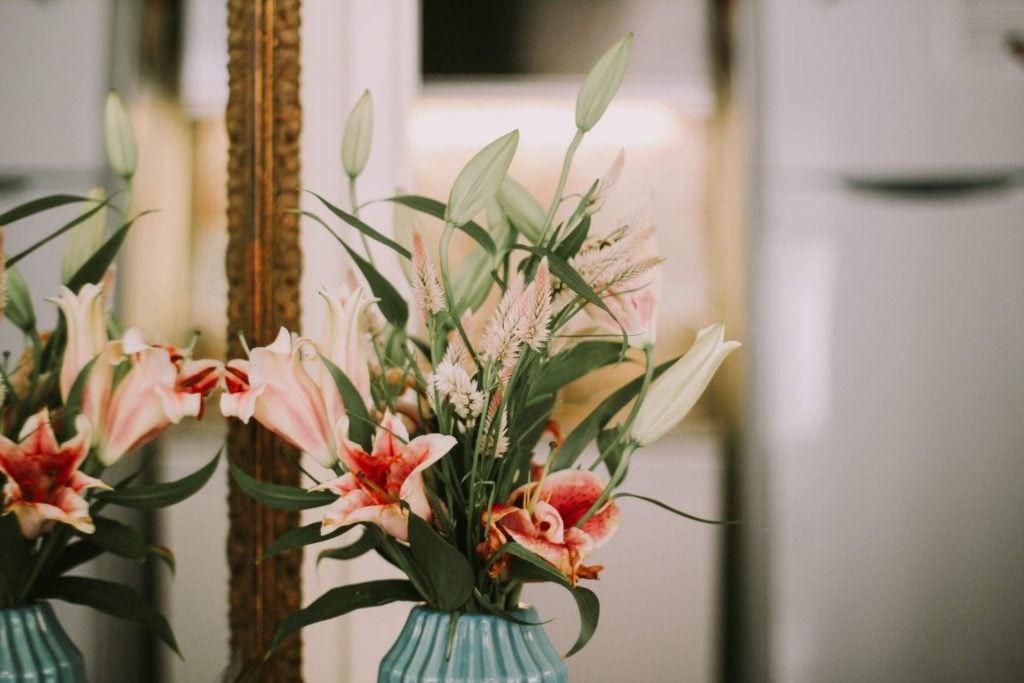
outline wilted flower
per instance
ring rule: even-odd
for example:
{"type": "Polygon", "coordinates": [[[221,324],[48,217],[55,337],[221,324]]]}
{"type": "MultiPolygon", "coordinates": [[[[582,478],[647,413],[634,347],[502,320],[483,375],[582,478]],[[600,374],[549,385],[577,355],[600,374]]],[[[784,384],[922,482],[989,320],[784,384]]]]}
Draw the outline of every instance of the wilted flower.
{"type": "Polygon", "coordinates": [[[341,457],[349,471],[337,479],[317,485],[311,489],[335,492],[340,498],[327,509],[321,529],[323,535],[343,526],[363,522],[373,523],[387,533],[402,541],[408,540],[408,512],[429,521],[431,517],[431,509],[424,490],[423,472],[447,453],[457,442],[453,436],[436,434],[423,435],[411,440],[402,419],[386,411],[374,439],[372,453],[367,453],[358,445],[344,438],[345,424],[339,425],[337,437],[340,445],[341,457]],[[403,501],[409,506],[408,511],[401,506],[403,501]]]}
{"type": "Polygon", "coordinates": [[[3,492],[3,514],[14,512],[24,537],[31,540],[48,531],[57,522],[68,524],[85,534],[96,530],[88,513],[88,503],[81,494],[85,488],[111,488],[103,482],[79,472],[78,468],[88,453],[90,437],[89,420],[81,415],[76,420],[77,435],[60,445],[52,428],[48,411],[44,409],[27,419],[17,443],[0,435],[0,471],[7,479],[3,492]]]}

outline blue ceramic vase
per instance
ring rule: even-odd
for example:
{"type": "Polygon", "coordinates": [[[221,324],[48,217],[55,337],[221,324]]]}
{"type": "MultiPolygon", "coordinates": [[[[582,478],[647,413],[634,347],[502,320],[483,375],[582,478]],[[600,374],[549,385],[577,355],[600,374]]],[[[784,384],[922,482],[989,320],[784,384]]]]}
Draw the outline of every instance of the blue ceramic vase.
{"type": "Polygon", "coordinates": [[[452,614],[417,606],[413,609],[398,639],[381,662],[377,683],[568,683],[567,667],[548,638],[533,608],[516,610],[515,617],[534,625],[523,625],[490,615],[480,614],[463,614],[458,617],[449,652],[449,633],[452,614]]]}
{"type": "Polygon", "coordinates": [[[86,679],[83,657],[64,631],[50,605],[46,603],[36,603],[19,607],[0,609],[0,680],[4,683],[84,683],[86,679]]]}

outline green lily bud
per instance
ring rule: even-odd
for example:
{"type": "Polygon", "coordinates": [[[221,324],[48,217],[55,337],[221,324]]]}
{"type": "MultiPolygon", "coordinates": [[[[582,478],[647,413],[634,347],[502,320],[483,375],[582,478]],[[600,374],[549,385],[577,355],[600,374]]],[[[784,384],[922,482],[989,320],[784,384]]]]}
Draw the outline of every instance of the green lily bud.
{"type": "Polygon", "coordinates": [[[680,422],[693,407],[708,385],[718,368],[731,351],[740,346],[740,342],[724,340],[724,323],[720,322],[700,330],[691,348],[656,380],[652,384],[638,411],[630,433],[631,439],[640,446],[645,446],[657,440],[680,422]]]}
{"type": "MultiPolygon", "coordinates": [[[[106,229],[106,208],[104,207],[71,231],[62,254],[61,265],[61,274],[62,282],[66,284],[89,258],[98,251],[104,242],[106,229]]],[[[87,195],[98,202],[102,202],[105,198],[105,193],[102,187],[95,187],[87,195]]]]}
{"type": "MultiPolygon", "coordinates": [[[[482,247],[478,246],[465,257],[452,278],[452,287],[457,309],[460,314],[467,310],[479,310],[495,284],[490,272],[499,266],[500,256],[490,254],[482,247]]],[[[511,242],[512,232],[508,222],[497,201],[491,201],[487,207],[487,223],[489,231],[499,249],[499,255],[511,242]]]]}
{"type": "Polygon", "coordinates": [[[360,175],[365,167],[370,152],[373,134],[373,106],[371,94],[367,89],[356,103],[351,112],[346,123],[342,140],[342,162],[344,170],[351,179],[360,175]]]}
{"type": "Polygon", "coordinates": [[[506,176],[499,189],[497,197],[501,207],[517,230],[535,244],[540,240],[542,229],[546,221],[546,213],[537,200],[520,184],[510,176],[506,176]]]}
{"type": "Polygon", "coordinates": [[[519,133],[517,129],[487,145],[470,160],[459,174],[454,183],[449,198],[445,220],[456,226],[461,226],[468,222],[486,206],[495,196],[507,172],[518,145],[519,133]]]}
{"type": "Polygon", "coordinates": [[[104,129],[108,162],[112,170],[123,178],[127,179],[133,176],[137,167],[138,153],[135,135],[123,101],[116,91],[110,91],[107,96],[105,110],[104,129]]]}
{"type": "Polygon", "coordinates": [[[633,34],[628,33],[606,52],[596,63],[582,84],[576,101],[576,125],[580,131],[587,132],[599,121],[616,93],[623,79],[628,62],[633,34]]]}
{"type": "Polygon", "coordinates": [[[5,270],[7,300],[4,314],[13,324],[22,330],[27,332],[35,327],[36,319],[27,284],[17,267],[11,267],[5,270]]]}

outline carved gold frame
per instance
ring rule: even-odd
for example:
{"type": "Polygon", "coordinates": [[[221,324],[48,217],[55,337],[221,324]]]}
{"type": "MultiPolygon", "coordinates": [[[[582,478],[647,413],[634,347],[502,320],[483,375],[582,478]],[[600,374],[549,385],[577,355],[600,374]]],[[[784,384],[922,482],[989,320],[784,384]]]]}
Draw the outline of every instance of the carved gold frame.
{"type": "MultiPolygon", "coordinates": [[[[299,97],[300,0],[228,0],[229,99],[225,116],[229,143],[228,176],[228,246],[227,253],[229,358],[244,357],[239,332],[251,345],[271,342],[280,326],[298,330],[301,259],[297,216],[287,211],[298,205],[301,116],[299,97]]],[[[301,600],[301,555],[293,552],[258,562],[271,541],[284,530],[298,525],[298,513],[269,510],[246,496],[232,480],[229,493],[230,529],[227,548],[230,572],[230,616],[233,680],[301,681],[301,641],[297,636],[286,641],[267,662],[262,661],[274,632],[288,614],[299,608],[301,600]]],[[[227,451],[232,460],[260,480],[297,485],[299,473],[287,455],[288,446],[260,426],[231,423],[227,451]]]]}

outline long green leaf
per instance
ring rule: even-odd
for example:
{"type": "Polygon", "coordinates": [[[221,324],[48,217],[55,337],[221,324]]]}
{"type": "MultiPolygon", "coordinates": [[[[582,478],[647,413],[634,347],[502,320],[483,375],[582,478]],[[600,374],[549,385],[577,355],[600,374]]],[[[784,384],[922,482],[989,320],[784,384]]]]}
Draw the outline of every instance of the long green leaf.
{"type": "Polygon", "coordinates": [[[687,513],[679,509],[653,498],[641,495],[624,492],[620,492],[613,495],[613,498],[632,498],[641,500],[647,502],[679,516],[698,522],[715,525],[734,525],[743,523],[739,520],[713,520],[700,517],[687,513]]]}
{"type": "Polygon", "coordinates": [[[67,287],[77,293],[83,285],[89,283],[97,283],[102,279],[109,267],[113,262],[129,231],[136,221],[154,211],[146,211],[139,214],[127,222],[112,234],[107,240],[79,269],[67,283],[67,287]]]}
{"type": "Polygon", "coordinates": [[[473,571],[466,557],[453,546],[440,537],[425,520],[410,512],[409,517],[409,541],[411,550],[421,574],[429,584],[432,593],[430,603],[441,611],[456,611],[465,604],[472,594],[474,579],[473,571]]]}
{"type": "Polygon", "coordinates": [[[398,327],[404,327],[408,319],[409,312],[407,303],[390,282],[371,264],[349,247],[347,243],[329,226],[316,215],[305,211],[300,211],[299,214],[314,219],[324,227],[343,247],[363,274],[375,296],[379,299],[378,305],[381,312],[387,320],[398,327]]]}
{"type": "Polygon", "coordinates": [[[564,575],[540,557],[523,546],[513,542],[504,545],[496,551],[495,558],[502,553],[508,553],[526,562],[525,566],[521,564],[513,565],[513,576],[534,580],[538,579],[555,583],[568,590],[576,602],[580,619],[580,631],[577,640],[565,657],[571,656],[583,648],[591,638],[596,630],[600,614],[600,605],[597,596],[590,590],[577,586],[572,586],[564,575]]]}
{"type": "Polygon", "coordinates": [[[211,461],[195,472],[176,481],[125,488],[99,493],[97,498],[106,502],[137,509],[152,509],[166,507],[185,500],[197,492],[209,481],[216,469],[221,455],[222,447],[211,461]]]}
{"type": "Polygon", "coordinates": [[[546,366],[534,390],[540,393],[554,393],[569,383],[586,375],[596,368],[614,364],[622,359],[622,348],[620,343],[605,341],[584,341],[567,350],[552,357],[546,366]]]}
{"type": "Polygon", "coordinates": [[[92,534],[79,533],[80,538],[85,542],[98,546],[106,551],[122,557],[140,562],[146,561],[148,546],[136,532],[125,524],[113,519],[96,516],[92,519],[96,529],[92,534]]]}
{"type": "Polygon", "coordinates": [[[340,587],[330,590],[306,607],[286,618],[276,633],[268,651],[268,657],[283,641],[303,627],[343,615],[358,609],[380,606],[398,601],[419,601],[422,597],[409,581],[403,580],[392,579],[374,581],[340,587]]]}
{"type": "MultiPolygon", "coordinates": [[[[400,195],[380,200],[399,204],[444,221],[446,211],[446,205],[438,200],[418,195],[400,195]]],[[[493,257],[497,250],[497,246],[489,233],[475,221],[469,221],[464,224],[455,228],[463,231],[481,246],[493,257]]]]}
{"type": "Polygon", "coordinates": [[[172,630],[165,617],[150,606],[139,593],[125,585],[108,581],[78,576],[67,576],[51,579],[41,588],[41,597],[53,598],[91,607],[107,614],[134,622],[162,640],[171,649],[181,657],[181,654],[172,630]]]}
{"type": "Polygon", "coordinates": [[[53,208],[73,203],[98,201],[89,197],[64,194],[56,194],[35,199],[20,205],[0,215],[0,226],[6,227],[22,219],[53,208]]]}
{"type": "Polygon", "coordinates": [[[355,216],[346,212],[338,207],[330,203],[323,197],[315,192],[307,190],[308,193],[313,195],[318,199],[336,216],[368,237],[391,249],[404,258],[411,260],[412,256],[409,250],[376,230],[355,216]]]}
{"type": "Polygon", "coordinates": [[[371,451],[372,423],[366,408],[365,400],[345,373],[326,357],[321,355],[321,360],[329,371],[340,394],[349,419],[348,428],[348,438],[358,444],[367,452],[371,451]]]}
{"type": "Polygon", "coordinates": [[[36,328],[36,317],[28,286],[23,276],[18,268],[7,268],[6,273],[6,305],[4,309],[4,315],[17,327],[26,333],[30,333],[36,328]]]}
{"type": "Polygon", "coordinates": [[[360,538],[348,545],[324,550],[319,553],[317,560],[317,566],[323,559],[340,560],[349,560],[354,559],[378,547],[382,540],[382,534],[376,526],[365,524],[360,538]]]}
{"type": "Polygon", "coordinates": [[[104,550],[101,546],[87,542],[83,540],[66,545],[48,571],[48,577],[57,577],[73,568],[98,557],[104,550]]]}
{"type": "MultiPolygon", "coordinates": [[[[597,437],[603,426],[638,393],[643,383],[643,377],[638,377],[615,391],[593,410],[569,435],[556,452],[551,468],[554,471],[571,467],[587,445],[597,437]]],[[[652,377],[656,378],[679,358],[674,358],[659,365],[654,369],[652,377]]]]}
{"type": "Polygon", "coordinates": [[[308,491],[303,488],[263,482],[246,473],[229,459],[228,461],[231,475],[245,493],[257,501],[272,508],[282,510],[300,510],[318,507],[332,503],[337,499],[337,495],[324,491],[308,491]]]}
{"type": "Polygon", "coordinates": [[[86,221],[105,207],[117,195],[113,195],[88,211],[73,219],[57,230],[32,245],[24,250],[6,260],[6,267],[9,268],[44,245],[80,224],[86,221]]]}
{"type": "Polygon", "coordinates": [[[285,551],[336,538],[351,529],[353,525],[344,526],[325,535],[321,533],[322,523],[316,522],[301,527],[289,529],[282,533],[263,554],[262,561],[285,551]]]}
{"type": "Polygon", "coordinates": [[[0,607],[14,606],[20,589],[20,582],[28,563],[31,545],[22,535],[15,515],[7,514],[0,517],[0,564],[0,607]]]}

